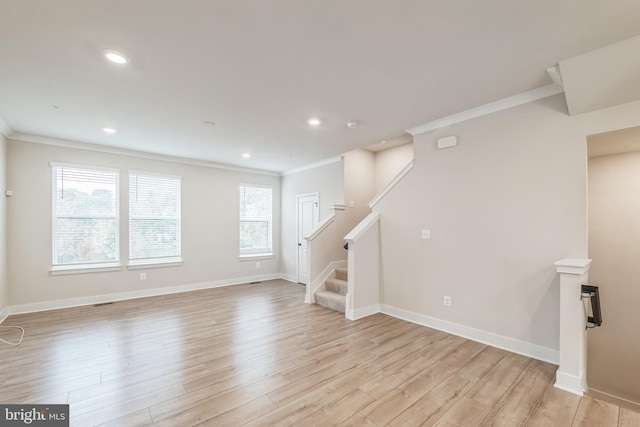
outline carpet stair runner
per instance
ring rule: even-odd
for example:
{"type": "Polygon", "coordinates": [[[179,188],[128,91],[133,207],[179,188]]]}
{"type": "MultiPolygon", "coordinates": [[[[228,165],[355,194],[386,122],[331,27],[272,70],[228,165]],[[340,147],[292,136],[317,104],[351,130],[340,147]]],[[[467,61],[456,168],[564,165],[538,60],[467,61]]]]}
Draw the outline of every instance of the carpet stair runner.
{"type": "Polygon", "coordinates": [[[336,311],[344,313],[345,312],[346,296],[348,288],[347,279],[347,268],[338,268],[336,271],[336,276],[337,277],[325,280],[326,290],[315,292],[315,299],[316,303],[336,311]]]}

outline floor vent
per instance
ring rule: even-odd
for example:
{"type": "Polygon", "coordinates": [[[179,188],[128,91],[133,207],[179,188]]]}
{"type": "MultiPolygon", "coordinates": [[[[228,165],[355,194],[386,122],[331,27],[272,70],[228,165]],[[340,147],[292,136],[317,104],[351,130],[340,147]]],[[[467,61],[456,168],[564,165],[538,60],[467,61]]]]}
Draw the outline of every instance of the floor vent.
{"type": "Polygon", "coordinates": [[[108,305],[112,305],[114,303],[112,302],[104,302],[106,303],[102,303],[94,304],[94,307],[96,307],[108,305]]]}

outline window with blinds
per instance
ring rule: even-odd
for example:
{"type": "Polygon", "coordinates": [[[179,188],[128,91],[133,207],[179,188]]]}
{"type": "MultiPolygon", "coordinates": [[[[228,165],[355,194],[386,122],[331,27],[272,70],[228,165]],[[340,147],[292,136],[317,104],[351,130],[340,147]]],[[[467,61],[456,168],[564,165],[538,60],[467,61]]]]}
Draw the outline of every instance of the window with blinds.
{"type": "Polygon", "coordinates": [[[129,265],[181,262],[181,177],[154,175],[145,173],[129,172],[129,265]]]}
{"type": "Polygon", "coordinates": [[[117,170],[58,164],[52,163],[53,182],[52,207],[53,252],[52,262],[53,270],[60,269],[103,267],[117,265],[119,261],[119,198],[118,191],[119,171],[117,170]]]}
{"type": "Polygon", "coordinates": [[[246,184],[240,184],[240,199],[239,248],[240,256],[253,256],[272,255],[272,188],[268,187],[246,184]]]}

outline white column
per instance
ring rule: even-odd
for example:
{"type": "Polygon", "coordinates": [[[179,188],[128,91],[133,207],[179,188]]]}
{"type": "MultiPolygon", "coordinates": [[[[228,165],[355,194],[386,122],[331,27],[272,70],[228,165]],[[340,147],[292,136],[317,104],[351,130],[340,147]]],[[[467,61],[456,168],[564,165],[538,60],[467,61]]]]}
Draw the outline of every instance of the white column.
{"type": "Polygon", "coordinates": [[[560,274],[560,332],[559,355],[559,367],[557,371],[555,387],[582,396],[587,387],[586,382],[586,316],[583,303],[581,299],[581,285],[587,283],[587,274],[591,259],[564,259],[555,263],[560,274]]]}

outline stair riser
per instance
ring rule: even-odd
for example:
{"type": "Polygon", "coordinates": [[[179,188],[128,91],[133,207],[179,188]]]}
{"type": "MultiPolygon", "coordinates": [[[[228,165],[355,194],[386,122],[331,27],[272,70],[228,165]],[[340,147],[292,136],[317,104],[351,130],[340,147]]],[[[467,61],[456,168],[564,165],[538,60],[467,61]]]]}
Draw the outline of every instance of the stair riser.
{"type": "Polygon", "coordinates": [[[339,294],[342,295],[346,295],[348,291],[348,286],[347,282],[341,280],[331,279],[325,282],[326,287],[328,291],[334,292],[339,294]]]}
{"type": "Polygon", "coordinates": [[[336,278],[342,280],[347,281],[348,279],[348,271],[347,269],[339,268],[340,269],[336,269],[335,274],[336,272],[336,278]]]}
{"type": "Polygon", "coordinates": [[[344,298],[340,300],[336,298],[327,298],[321,293],[317,293],[315,297],[316,303],[323,306],[336,311],[343,313],[345,312],[346,299],[344,298]]]}

